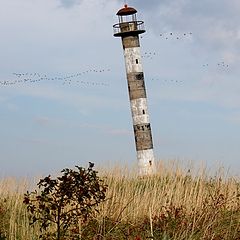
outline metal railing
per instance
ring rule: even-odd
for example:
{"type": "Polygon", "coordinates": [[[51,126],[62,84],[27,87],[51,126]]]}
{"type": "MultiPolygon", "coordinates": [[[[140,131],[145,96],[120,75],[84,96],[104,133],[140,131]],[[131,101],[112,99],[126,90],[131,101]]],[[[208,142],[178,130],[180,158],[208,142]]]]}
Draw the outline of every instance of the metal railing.
{"type": "Polygon", "coordinates": [[[120,23],[113,25],[114,36],[116,34],[127,33],[125,32],[140,31],[145,31],[144,24],[144,22],[142,21],[133,21],[129,22],[126,22],[120,23]]]}

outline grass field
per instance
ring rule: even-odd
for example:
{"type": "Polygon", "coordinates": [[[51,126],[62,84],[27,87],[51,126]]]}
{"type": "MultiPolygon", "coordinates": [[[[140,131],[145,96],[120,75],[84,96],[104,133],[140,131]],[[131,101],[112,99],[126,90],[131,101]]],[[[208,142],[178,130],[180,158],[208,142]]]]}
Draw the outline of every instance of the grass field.
{"type": "MultiPolygon", "coordinates": [[[[158,167],[158,173],[155,177],[139,178],[129,173],[127,170],[117,169],[98,172],[108,185],[107,200],[99,206],[99,213],[95,213],[93,217],[84,225],[81,228],[79,239],[131,239],[135,240],[148,239],[170,240],[171,239],[179,240],[183,239],[192,240],[198,239],[215,240],[223,239],[230,240],[240,240],[240,180],[236,177],[228,177],[224,171],[220,170],[211,176],[207,173],[206,169],[183,169],[175,164],[166,166],[161,163],[158,167]]],[[[39,231],[38,226],[32,227],[29,226],[28,214],[23,203],[23,195],[32,185],[32,181],[26,180],[19,180],[10,178],[0,180],[0,240],[4,239],[15,240],[28,240],[39,239],[39,231]]]]}

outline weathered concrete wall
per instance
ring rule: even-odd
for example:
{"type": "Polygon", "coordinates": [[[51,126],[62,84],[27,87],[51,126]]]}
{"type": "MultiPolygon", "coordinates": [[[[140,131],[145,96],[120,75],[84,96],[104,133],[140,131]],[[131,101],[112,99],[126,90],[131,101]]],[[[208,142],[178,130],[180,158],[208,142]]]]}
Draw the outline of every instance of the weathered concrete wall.
{"type": "Polygon", "coordinates": [[[128,37],[124,37],[122,40],[124,50],[126,48],[136,47],[140,47],[139,38],[138,38],[135,36],[126,36],[128,37]]]}
{"type": "Polygon", "coordinates": [[[147,175],[151,175],[155,173],[156,172],[154,160],[154,156],[153,149],[149,149],[147,150],[137,151],[138,166],[139,170],[139,175],[142,176],[147,175]]]}
{"type": "Polygon", "coordinates": [[[128,74],[127,75],[128,83],[128,87],[130,100],[141,98],[146,98],[146,92],[145,88],[144,79],[143,73],[130,73],[128,74]]]}
{"type": "Polygon", "coordinates": [[[129,96],[130,100],[131,110],[133,121],[133,127],[134,131],[137,154],[139,170],[139,175],[147,175],[151,174],[155,172],[152,135],[150,122],[148,110],[146,90],[144,81],[144,77],[142,63],[139,39],[138,35],[133,36],[122,36],[122,41],[124,52],[125,62],[128,84],[129,96]]]}

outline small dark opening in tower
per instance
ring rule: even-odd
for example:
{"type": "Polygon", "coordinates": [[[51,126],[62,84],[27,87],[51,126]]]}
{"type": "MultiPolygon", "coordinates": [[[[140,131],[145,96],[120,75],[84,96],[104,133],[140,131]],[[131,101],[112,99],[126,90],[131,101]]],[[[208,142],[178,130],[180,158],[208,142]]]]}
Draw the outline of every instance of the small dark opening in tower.
{"type": "Polygon", "coordinates": [[[144,78],[144,77],[143,73],[138,73],[140,74],[136,74],[136,80],[143,80],[144,78]]]}
{"type": "Polygon", "coordinates": [[[144,113],[142,114],[145,114],[145,110],[141,111],[144,113]]]}
{"type": "Polygon", "coordinates": [[[137,58],[136,60],[136,64],[138,64],[139,63],[137,58]]]}
{"type": "Polygon", "coordinates": [[[149,161],[149,165],[152,166],[152,161],[149,161]]]}

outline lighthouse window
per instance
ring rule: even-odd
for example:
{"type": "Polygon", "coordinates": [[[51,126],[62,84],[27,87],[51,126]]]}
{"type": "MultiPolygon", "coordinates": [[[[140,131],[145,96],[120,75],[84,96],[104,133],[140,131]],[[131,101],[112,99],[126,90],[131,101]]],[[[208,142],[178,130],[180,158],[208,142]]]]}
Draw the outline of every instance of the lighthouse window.
{"type": "Polygon", "coordinates": [[[142,114],[145,114],[145,110],[141,111],[144,113],[142,114]]]}
{"type": "Polygon", "coordinates": [[[137,58],[136,60],[136,64],[138,64],[139,63],[137,58]]]}
{"type": "Polygon", "coordinates": [[[149,165],[152,166],[152,161],[149,161],[149,165]]]}

